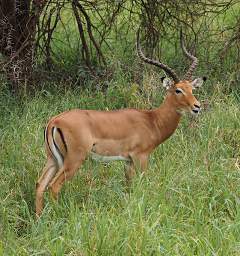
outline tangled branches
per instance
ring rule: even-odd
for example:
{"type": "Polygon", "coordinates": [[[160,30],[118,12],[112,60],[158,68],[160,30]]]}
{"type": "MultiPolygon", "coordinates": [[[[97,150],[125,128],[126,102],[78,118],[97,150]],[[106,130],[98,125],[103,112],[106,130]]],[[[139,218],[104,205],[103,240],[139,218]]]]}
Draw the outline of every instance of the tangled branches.
{"type": "Polygon", "coordinates": [[[130,35],[134,35],[140,24],[145,38],[146,53],[150,57],[157,52],[161,55],[160,35],[167,42],[172,42],[172,48],[177,49],[178,45],[176,45],[179,28],[182,27],[184,32],[188,34],[187,38],[191,38],[191,45],[188,41],[188,47],[193,52],[197,51],[208,66],[211,62],[211,55],[214,59],[220,58],[223,62],[231,47],[239,46],[239,17],[231,27],[217,24],[218,17],[224,20],[224,14],[236,5],[237,0],[222,0],[218,1],[206,0],[196,1],[192,0],[186,1],[180,0],[176,1],[168,0],[157,1],[153,0],[110,0],[104,1],[87,0],[1,0],[0,13],[0,35],[1,69],[7,76],[14,88],[18,88],[21,84],[31,84],[33,72],[36,62],[40,63],[47,71],[51,71],[51,77],[58,68],[57,64],[67,60],[58,54],[72,48],[72,38],[76,41],[76,46],[72,51],[83,71],[96,76],[96,68],[106,69],[109,65],[108,56],[115,52],[113,44],[117,42],[128,41],[129,52],[133,50],[135,37],[130,35]],[[60,42],[64,41],[64,47],[60,46],[60,42]],[[68,24],[71,16],[70,25],[68,24]]]}

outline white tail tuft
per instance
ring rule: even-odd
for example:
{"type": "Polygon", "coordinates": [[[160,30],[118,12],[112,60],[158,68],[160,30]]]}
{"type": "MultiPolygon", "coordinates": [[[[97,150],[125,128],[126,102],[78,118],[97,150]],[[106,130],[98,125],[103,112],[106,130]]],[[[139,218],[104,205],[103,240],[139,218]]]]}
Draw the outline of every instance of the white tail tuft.
{"type": "Polygon", "coordinates": [[[56,136],[57,128],[55,127],[53,127],[52,134],[52,152],[54,156],[57,161],[58,166],[60,169],[63,165],[63,157],[58,146],[56,142],[56,136]]]}

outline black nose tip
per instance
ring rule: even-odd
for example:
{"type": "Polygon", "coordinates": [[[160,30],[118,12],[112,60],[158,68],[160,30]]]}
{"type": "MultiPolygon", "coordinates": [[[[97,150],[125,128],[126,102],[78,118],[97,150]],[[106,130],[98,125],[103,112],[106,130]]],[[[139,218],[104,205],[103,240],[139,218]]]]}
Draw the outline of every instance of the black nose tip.
{"type": "Polygon", "coordinates": [[[200,105],[198,105],[194,104],[194,107],[199,108],[200,108],[200,105]]]}

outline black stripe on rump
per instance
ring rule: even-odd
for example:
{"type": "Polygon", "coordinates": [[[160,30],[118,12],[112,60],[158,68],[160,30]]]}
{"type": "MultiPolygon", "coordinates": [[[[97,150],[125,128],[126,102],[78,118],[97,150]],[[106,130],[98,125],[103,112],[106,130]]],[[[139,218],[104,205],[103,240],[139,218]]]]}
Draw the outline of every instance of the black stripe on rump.
{"type": "Polygon", "coordinates": [[[67,153],[67,145],[64,137],[61,129],[59,128],[57,128],[57,130],[59,133],[64,145],[64,147],[67,153]]]}
{"type": "Polygon", "coordinates": [[[63,161],[64,161],[64,158],[59,148],[54,139],[54,128],[56,127],[53,127],[52,130],[52,135],[53,143],[55,147],[63,161]]]}
{"type": "Polygon", "coordinates": [[[48,138],[47,131],[48,127],[47,125],[44,131],[44,138],[47,144],[49,151],[50,149],[51,155],[55,158],[56,162],[57,160],[54,154],[53,153],[49,143],[48,138]]]}

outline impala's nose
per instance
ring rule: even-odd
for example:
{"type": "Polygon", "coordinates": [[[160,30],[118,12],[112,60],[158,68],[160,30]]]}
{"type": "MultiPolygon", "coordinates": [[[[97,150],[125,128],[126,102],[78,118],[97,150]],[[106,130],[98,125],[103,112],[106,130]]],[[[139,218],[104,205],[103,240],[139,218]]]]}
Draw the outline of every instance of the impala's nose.
{"type": "Polygon", "coordinates": [[[193,114],[198,114],[200,111],[200,103],[196,103],[198,104],[194,104],[194,108],[192,110],[193,114]]]}

